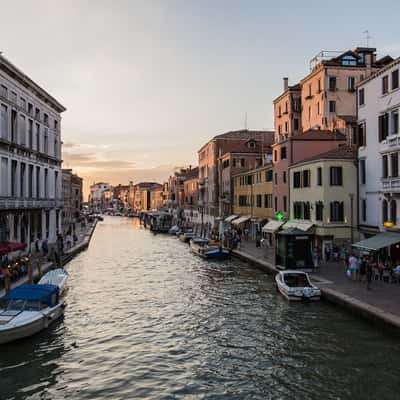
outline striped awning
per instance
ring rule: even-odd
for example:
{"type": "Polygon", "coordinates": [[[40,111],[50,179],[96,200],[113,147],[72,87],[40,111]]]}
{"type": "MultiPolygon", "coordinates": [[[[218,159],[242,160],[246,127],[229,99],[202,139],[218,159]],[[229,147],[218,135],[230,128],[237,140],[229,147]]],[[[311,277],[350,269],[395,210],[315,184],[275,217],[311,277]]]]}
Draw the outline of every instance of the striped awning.
{"type": "Polygon", "coordinates": [[[239,217],[236,215],[230,215],[229,217],[225,218],[224,222],[228,222],[229,223],[233,221],[235,219],[239,217]]]}
{"type": "Polygon", "coordinates": [[[242,216],[236,219],[231,223],[234,225],[240,225],[242,223],[246,222],[251,219],[251,216],[242,216]]]}
{"type": "Polygon", "coordinates": [[[352,245],[353,247],[357,248],[371,251],[375,251],[392,245],[400,242],[400,233],[392,232],[384,232],[376,235],[370,238],[361,241],[352,245]]]}
{"type": "Polygon", "coordinates": [[[262,231],[263,232],[267,232],[272,233],[270,232],[275,232],[286,222],[284,221],[274,220],[270,220],[268,223],[263,226],[262,231]]]}
{"type": "Polygon", "coordinates": [[[306,232],[310,229],[311,229],[314,224],[312,222],[306,221],[299,221],[293,220],[295,221],[289,221],[284,224],[283,229],[298,229],[304,232],[306,232]]]}

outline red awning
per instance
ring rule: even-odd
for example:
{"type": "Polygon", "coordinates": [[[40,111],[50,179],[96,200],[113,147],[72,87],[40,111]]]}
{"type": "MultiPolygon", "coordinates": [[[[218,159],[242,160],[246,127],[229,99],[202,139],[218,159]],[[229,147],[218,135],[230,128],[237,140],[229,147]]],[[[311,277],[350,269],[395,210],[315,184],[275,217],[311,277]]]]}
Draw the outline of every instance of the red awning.
{"type": "Polygon", "coordinates": [[[0,242],[0,256],[7,254],[14,251],[23,250],[26,248],[26,244],[22,243],[14,242],[0,242]]]}

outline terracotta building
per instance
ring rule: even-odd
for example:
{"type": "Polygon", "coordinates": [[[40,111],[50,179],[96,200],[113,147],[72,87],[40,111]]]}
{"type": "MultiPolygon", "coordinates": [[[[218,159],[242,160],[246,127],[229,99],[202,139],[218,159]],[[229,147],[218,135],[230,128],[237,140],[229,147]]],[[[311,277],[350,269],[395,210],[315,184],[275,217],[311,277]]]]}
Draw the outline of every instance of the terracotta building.
{"type": "Polygon", "coordinates": [[[199,170],[199,207],[203,216],[203,221],[211,227],[214,226],[216,218],[221,217],[220,212],[220,194],[219,159],[225,154],[233,151],[238,146],[245,144],[251,140],[267,144],[273,143],[273,132],[266,131],[240,130],[225,133],[214,137],[198,150],[199,170]]]}

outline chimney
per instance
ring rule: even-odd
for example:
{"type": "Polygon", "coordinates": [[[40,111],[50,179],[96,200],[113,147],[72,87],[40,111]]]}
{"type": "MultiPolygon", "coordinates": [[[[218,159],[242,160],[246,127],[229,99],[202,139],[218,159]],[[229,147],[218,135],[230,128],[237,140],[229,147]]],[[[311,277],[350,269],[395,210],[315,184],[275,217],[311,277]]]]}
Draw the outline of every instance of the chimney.
{"type": "Polygon", "coordinates": [[[283,80],[283,89],[285,92],[288,88],[288,77],[284,77],[283,80]]]}

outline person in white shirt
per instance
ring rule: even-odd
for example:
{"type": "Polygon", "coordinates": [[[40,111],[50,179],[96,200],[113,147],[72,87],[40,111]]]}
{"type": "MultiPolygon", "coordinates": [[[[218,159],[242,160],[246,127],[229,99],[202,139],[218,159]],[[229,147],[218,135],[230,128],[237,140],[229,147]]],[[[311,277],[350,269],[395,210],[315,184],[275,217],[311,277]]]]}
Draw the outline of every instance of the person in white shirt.
{"type": "Polygon", "coordinates": [[[353,253],[349,258],[349,268],[351,275],[351,279],[353,280],[357,280],[358,270],[358,261],[357,257],[353,256],[355,255],[353,253]]]}

